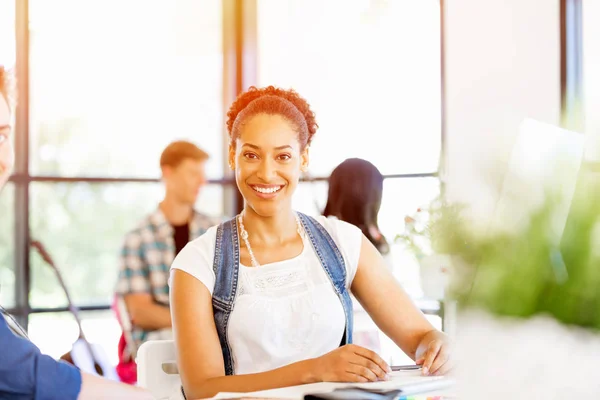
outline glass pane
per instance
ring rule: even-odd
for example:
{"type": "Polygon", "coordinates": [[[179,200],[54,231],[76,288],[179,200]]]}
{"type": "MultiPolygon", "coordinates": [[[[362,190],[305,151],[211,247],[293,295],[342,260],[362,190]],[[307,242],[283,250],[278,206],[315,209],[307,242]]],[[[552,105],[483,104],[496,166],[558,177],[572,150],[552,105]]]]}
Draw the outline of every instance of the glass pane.
{"type": "MultiPolygon", "coordinates": [[[[136,226],[145,216],[156,208],[163,195],[161,184],[129,183],[101,184],[79,183],[31,183],[31,233],[33,238],[42,242],[61,271],[76,304],[110,304],[114,291],[118,270],[118,256],[125,234],[136,226]]],[[[66,300],[53,271],[47,266],[37,254],[32,253],[32,286],[30,297],[32,307],[57,307],[66,305],[66,300]]],[[[222,212],[222,187],[209,185],[205,187],[199,201],[200,209],[206,213],[210,211],[222,212]]]]}
{"type": "Polygon", "coordinates": [[[9,182],[2,191],[0,188],[0,284],[0,305],[6,308],[11,308],[15,306],[15,278],[14,267],[15,263],[14,256],[14,249],[15,245],[14,238],[14,186],[9,182]]]}
{"type": "Polygon", "coordinates": [[[222,177],[222,143],[223,131],[222,98],[222,6],[220,1],[202,1],[188,0],[147,2],[142,0],[87,2],[68,0],[30,0],[31,166],[33,174],[69,176],[125,176],[158,177],[160,153],[169,142],[176,139],[187,139],[196,143],[212,156],[206,167],[210,178],[222,177]]]}
{"type": "Polygon", "coordinates": [[[224,194],[223,186],[216,184],[211,184],[203,187],[196,202],[195,209],[204,214],[218,218],[222,216],[224,212],[224,207],[223,209],[224,202],[223,198],[224,194]]]}
{"type": "Polygon", "coordinates": [[[327,182],[321,181],[315,182],[301,182],[298,186],[294,194],[292,207],[296,210],[311,216],[316,216],[321,215],[325,207],[327,199],[328,187],[327,182]]]}
{"type": "Polygon", "coordinates": [[[352,1],[336,0],[329,1],[313,0],[258,0],[258,82],[260,86],[275,85],[294,88],[309,101],[316,114],[320,128],[312,145],[310,172],[317,176],[327,176],[337,164],[349,157],[359,157],[375,162],[384,174],[437,171],[441,144],[441,108],[440,11],[439,0],[352,1]],[[306,29],[309,20],[311,29],[306,29]]]}
{"type": "MultiPolygon", "coordinates": [[[[74,317],[67,312],[49,313],[31,314],[29,317],[28,334],[33,343],[37,345],[43,353],[51,356],[56,359],[71,350],[73,343],[78,339],[78,328],[74,317]]],[[[118,362],[117,346],[122,331],[112,311],[94,311],[92,312],[82,312],[80,316],[82,320],[82,328],[89,342],[97,345],[103,350],[111,365],[115,366],[118,362]]]]}
{"type": "MultiPolygon", "coordinates": [[[[395,236],[403,232],[405,227],[404,219],[405,215],[411,215],[420,207],[426,207],[439,193],[439,180],[435,178],[389,178],[384,181],[384,187],[382,204],[378,218],[380,229],[391,245],[391,255],[394,265],[394,274],[413,298],[418,299],[423,295],[420,285],[419,266],[415,257],[400,244],[393,243],[395,236]]],[[[300,183],[294,195],[293,208],[313,216],[321,214],[326,204],[328,187],[327,182],[300,183]]]]}
{"type": "Polygon", "coordinates": [[[412,214],[420,207],[426,207],[439,193],[439,180],[434,178],[385,179],[382,204],[378,219],[379,226],[383,234],[391,244],[391,256],[394,266],[394,274],[409,294],[416,299],[424,296],[420,286],[419,265],[414,255],[399,243],[393,243],[396,235],[403,233],[405,228],[404,217],[412,214]]]}
{"type": "Polygon", "coordinates": [[[584,79],[583,83],[585,122],[586,130],[590,136],[590,140],[587,146],[587,158],[600,163],[600,115],[598,111],[600,108],[600,26],[597,22],[600,17],[600,2],[596,0],[584,0],[582,5],[583,9],[583,21],[582,25],[583,31],[583,73],[584,79]]]}
{"type": "Polygon", "coordinates": [[[4,66],[7,69],[11,69],[15,64],[16,55],[15,54],[16,49],[15,26],[15,0],[0,0],[0,65],[4,66]]]}

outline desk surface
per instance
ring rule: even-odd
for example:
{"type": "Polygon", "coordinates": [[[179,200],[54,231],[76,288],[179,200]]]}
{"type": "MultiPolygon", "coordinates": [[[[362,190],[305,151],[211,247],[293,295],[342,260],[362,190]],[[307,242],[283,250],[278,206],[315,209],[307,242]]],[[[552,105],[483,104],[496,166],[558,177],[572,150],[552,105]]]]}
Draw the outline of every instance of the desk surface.
{"type": "MultiPolygon", "coordinates": [[[[213,399],[256,398],[264,398],[292,400],[303,399],[304,395],[311,393],[319,393],[328,392],[340,388],[352,386],[373,389],[393,390],[410,384],[431,382],[442,383],[448,385],[452,383],[448,380],[440,377],[422,377],[419,371],[402,371],[400,372],[392,372],[390,381],[361,384],[333,383],[320,383],[304,385],[275,389],[243,394],[239,393],[221,393],[213,399]]],[[[411,398],[441,398],[453,396],[453,387],[442,389],[435,389],[431,391],[417,394],[407,394],[411,398]]]]}

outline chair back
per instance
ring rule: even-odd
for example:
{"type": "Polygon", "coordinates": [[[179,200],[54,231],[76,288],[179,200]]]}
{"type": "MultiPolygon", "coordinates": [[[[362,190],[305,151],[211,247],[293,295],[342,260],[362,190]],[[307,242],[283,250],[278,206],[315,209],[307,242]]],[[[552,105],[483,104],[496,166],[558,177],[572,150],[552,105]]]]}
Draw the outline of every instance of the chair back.
{"type": "Polygon", "coordinates": [[[177,387],[181,385],[181,381],[176,364],[176,352],[175,345],[173,340],[151,340],[142,344],[138,349],[136,357],[138,385],[149,390],[154,397],[159,400],[166,399],[176,391],[177,387]]]}

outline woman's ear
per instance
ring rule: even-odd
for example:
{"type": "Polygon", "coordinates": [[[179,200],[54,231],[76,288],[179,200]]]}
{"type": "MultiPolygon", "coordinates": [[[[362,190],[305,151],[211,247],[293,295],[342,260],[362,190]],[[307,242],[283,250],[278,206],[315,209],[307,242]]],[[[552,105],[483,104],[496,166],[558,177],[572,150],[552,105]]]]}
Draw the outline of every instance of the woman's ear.
{"type": "Polygon", "coordinates": [[[301,170],[302,172],[306,172],[308,171],[309,161],[309,148],[307,145],[306,148],[302,151],[301,156],[301,170]]]}
{"type": "Polygon", "coordinates": [[[229,155],[228,160],[229,166],[231,170],[235,170],[235,158],[236,150],[234,144],[230,144],[229,147],[229,155]]]}

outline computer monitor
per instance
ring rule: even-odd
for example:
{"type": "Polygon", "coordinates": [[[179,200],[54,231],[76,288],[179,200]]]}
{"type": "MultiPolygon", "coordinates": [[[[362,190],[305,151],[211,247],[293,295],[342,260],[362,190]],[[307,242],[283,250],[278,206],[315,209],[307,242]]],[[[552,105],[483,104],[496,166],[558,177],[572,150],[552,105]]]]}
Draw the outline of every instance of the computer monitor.
{"type": "Polygon", "coordinates": [[[549,191],[558,196],[552,200],[557,202],[552,209],[552,225],[548,234],[558,247],[565,228],[584,154],[585,138],[583,134],[567,130],[531,119],[525,119],[520,125],[518,135],[512,150],[509,162],[492,219],[492,229],[509,230],[518,230],[528,223],[531,212],[539,208],[548,199],[549,191]]]}

